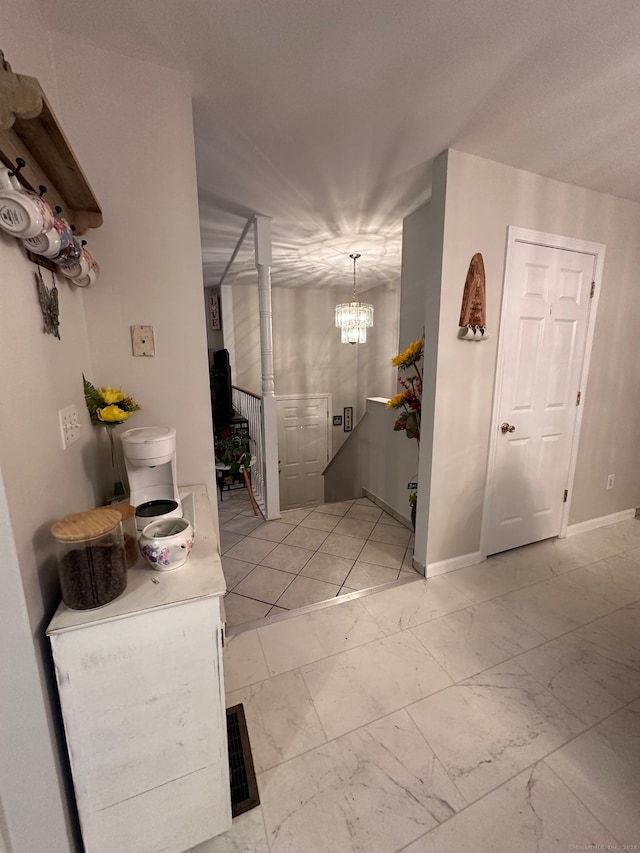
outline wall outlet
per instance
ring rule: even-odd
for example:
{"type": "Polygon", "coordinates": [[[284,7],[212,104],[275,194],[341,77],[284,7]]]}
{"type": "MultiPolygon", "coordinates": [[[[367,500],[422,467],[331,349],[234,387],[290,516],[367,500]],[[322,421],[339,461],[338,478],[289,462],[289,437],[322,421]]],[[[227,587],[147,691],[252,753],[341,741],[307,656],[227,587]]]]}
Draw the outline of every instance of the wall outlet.
{"type": "Polygon", "coordinates": [[[607,479],[607,483],[606,488],[608,490],[612,489],[614,487],[615,479],[615,474],[609,474],[607,479]]]}
{"type": "Polygon", "coordinates": [[[131,331],[132,349],[133,356],[153,357],[155,353],[153,326],[149,325],[135,325],[130,327],[131,331]]]}
{"type": "Polygon", "coordinates": [[[81,425],[78,418],[77,410],[75,405],[71,405],[58,411],[62,443],[63,450],[75,442],[80,438],[80,433],[81,425]]]}

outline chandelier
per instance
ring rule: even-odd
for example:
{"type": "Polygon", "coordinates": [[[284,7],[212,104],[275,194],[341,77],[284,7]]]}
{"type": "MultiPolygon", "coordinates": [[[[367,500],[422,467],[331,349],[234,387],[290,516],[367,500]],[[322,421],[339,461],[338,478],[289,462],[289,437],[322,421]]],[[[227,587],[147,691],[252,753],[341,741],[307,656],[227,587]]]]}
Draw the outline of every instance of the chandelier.
{"type": "Polygon", "coordinates": [[[367,328],[373,326],[373,305],[357,301],[356,290],[356,262],[362,256],[357,253],[353,253],[348,256],[353,260],[353,302],[338,304],[335,309],[335,326],[341,329],[341,342],[351,344],[366,343],[367,328]]]}

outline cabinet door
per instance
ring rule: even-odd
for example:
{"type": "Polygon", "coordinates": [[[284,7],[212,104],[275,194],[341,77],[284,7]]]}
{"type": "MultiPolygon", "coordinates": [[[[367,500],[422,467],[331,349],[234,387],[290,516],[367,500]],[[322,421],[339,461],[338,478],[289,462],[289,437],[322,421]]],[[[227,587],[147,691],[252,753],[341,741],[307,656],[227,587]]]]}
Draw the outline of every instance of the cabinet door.
{"type": "Polygon", "coordinates": [[[221,656],[219,600],[209,598],[154,610],[57,634],[51,638],[78,808],[87,853],[179,853],[226,830],[231,824],[225,711],[221,696],[221,656]]]}

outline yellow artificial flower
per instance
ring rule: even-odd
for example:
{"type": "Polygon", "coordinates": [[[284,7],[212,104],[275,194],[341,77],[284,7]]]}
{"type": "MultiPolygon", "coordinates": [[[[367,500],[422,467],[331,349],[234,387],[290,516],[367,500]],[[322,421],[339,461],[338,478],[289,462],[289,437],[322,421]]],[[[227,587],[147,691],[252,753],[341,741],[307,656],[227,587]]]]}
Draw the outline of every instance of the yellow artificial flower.
{"type": "Polygon", "coordinates": [[[140,406],[134,398],[130,396],[124,397],[124,403],[126,407],[127,412],[131,414],[135,411],[140,410],[140,406]]]}
{"type": "Polygon", "coordinates": [[[99,420],[106,423],[116,423],[123,422],[130,417],[131,412],[127,412],[116,405],[111,405],[97,409],[96,413],[99,420]]]}
{"type": "Polygon", "coordinates": [[[386,404],[386,408],[399,408],[405,404],[411,397],[410,391],[405,390],[393,396],[386,404]]]}
{"type": "Polygon", "coordinates": [[[124,395],[121,390],[109,387],[98,389],[103,398],[107,406],[120,402],[124,399],[124,395]]]}
{"type": "Polygon", "coordinates": [[[424,339],[422,338],[409,344],[405,350],[392,359],[392,365],[401,368],[406,368],[416,363],[423,356],[424,343],[424,339]]]}

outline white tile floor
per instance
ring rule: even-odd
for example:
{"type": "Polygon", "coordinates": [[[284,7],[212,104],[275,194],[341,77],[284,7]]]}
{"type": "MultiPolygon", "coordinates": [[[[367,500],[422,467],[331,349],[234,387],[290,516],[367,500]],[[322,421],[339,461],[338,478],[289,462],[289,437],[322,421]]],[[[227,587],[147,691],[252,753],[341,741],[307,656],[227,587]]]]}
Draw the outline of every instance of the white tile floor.
{"type": "Polygon", "coordinates": [[[229,704],[244,703],[262,805],[234,821],[229,833],[194,849],[199,853],[501,853],[566,853],[571,850],[637,850],[640,846],[640,522],[634,519],[565,540],[544,542],[493,558],[484,564],[331,605],[232,636],[225,650],[225,678],[229,704]]]}
{"type": "Polygon", "coordinates": [[[246,490],[225,491],[218,503],[222,560],[228,591],[225,597],[225,609],[228,628],[316,603],[347,593],[393,582],[416,574],[412,567],[413,539],[412,532],[366,498],[283,512],[281,520],[266,522],[252,513],[246,490]]]}

